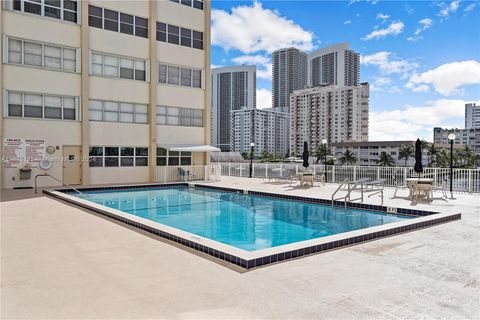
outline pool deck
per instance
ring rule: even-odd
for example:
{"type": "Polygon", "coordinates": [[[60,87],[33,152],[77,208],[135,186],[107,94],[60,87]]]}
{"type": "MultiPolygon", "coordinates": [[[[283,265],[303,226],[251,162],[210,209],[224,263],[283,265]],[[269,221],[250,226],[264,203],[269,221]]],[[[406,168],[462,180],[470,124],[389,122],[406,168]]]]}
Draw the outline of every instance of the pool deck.
{"type": "MultiPolygon", "coordinates": [[[[384,205],[422,210],[461,213],[463,219],[407,233],[246,271],[163,239],[141,232],[98,215],[40,194],[34,196],[33,190],[2,190],[0,207],[1,237],[1,319],[24,318],[89,318],[118,319],[143,318],[193,319],[300,318],[360,319],[370,318],[385,319],[425,318],[472,319],[480,318],[480,195],[454,194],[455,200],[434,200],[431,204],[399,198],[391,199],[394,189],[386,189],[384,205]]],[[[222,177],[222,181],[210,185],[329,199],[337,185],[330,184],[303,189],[286,184],[274,185],[265,183],[260,179],[222,177]]],[[[365,203],[380,204],[380,197],[365,198],[365,203]]],[[[407,190],[400,190],[398,196],[406,196],[407,190]]]]}

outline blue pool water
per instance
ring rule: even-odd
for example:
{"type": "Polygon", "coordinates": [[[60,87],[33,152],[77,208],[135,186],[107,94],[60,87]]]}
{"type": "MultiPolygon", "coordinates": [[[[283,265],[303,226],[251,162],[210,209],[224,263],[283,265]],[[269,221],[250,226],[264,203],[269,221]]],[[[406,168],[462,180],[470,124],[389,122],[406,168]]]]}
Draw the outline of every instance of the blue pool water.
{"type": "Polygon", "coordinates": [[[253,251],[345,232],[400,221],[411,217],[387,214],[383,212],[378,212],[355,209],[347,209],[284,199],[213,190],[181,186],[172,188],[115,190],[85,192],[84,199],[137,216],[144,218],[248,251],[253,251]]]}

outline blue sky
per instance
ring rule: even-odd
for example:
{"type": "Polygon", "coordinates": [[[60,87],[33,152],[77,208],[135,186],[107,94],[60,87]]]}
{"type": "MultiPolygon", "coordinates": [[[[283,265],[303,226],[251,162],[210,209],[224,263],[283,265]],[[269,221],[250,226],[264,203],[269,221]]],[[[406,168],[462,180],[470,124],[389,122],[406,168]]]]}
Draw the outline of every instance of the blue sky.
{"type": "Polygon", "coordinates": [[[271,102],[271,52],[282,47],[295,46],[308,52],[339,42],[349,42],[351,48],[361,54],[361,82],[367,81],[371,84],[370,99],[370,140],[401,140],[419,137],[432,140],[432,126],[455,127],[464,127],[464,102],[480,102],[480,1],[449,1],[441,2],[419,1],[392,1],[371,0],[361,1],[212,1],[212,67],[243,64],[257,64],[257,107],[269,107],[271,102]]]}

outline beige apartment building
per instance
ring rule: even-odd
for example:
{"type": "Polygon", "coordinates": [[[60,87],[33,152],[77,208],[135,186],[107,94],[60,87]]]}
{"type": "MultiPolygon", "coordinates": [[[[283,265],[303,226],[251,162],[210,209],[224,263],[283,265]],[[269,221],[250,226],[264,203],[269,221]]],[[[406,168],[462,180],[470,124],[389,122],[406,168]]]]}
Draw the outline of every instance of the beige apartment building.
{"type": "MultiPolygon", "coordinates": [[[[52,176],[74,185],[147,182],[156,180],[157,170],[166,166],[206,164],[209,158],[208,147],[210,140],[209,116],[210,95],[210,51],[210,5],[208,1],[191,0],[173,1],[131,1],[18,0],[2,2],[0,31],[2,35],[1,96],[3,115],[0,119],[0,129],[3,146],[2,153],[1,187],[6,188],[32,187],[35,175],[47,170],[52,176]]],[[[43,176],[38,185],[59,185],[55,180],[43,176]]]]}
{"type": "Polygon", "coordinates": [[[358,86],[338,86],[330,85],[313,87],[294,91],[290,96],[290,152],[300,155],[303,151],[304,141],[307,141],[310,150],[313,151],[318,149],[322,145],[322,141],[325,139],[328,145],[334,143],[358,141],[368,141],[369,111],[369,83],[362,83],[358,86]]]}

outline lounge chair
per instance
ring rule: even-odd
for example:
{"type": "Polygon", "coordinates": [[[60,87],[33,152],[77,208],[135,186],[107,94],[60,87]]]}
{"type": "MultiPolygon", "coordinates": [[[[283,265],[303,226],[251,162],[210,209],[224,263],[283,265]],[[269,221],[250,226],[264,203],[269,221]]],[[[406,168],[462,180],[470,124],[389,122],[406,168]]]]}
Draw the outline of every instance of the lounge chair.
{"type": "Polygon", "coordinates": [[[448,178],[444,177],[446,178],[443,178],[440,186],[433,186],[432,188],[432,192],[437,191],[441,191],[442,193],[442,197],[446,199],[447,197],[448,199],[447,190],[446,192],[447,188],[448,178]]]}
{"type": "Polygon", "coordinates": [[[368,191],[383,190],[385,185],[386,179],[377,179],[379,180],[369,181],[368,181],[364,183],[365,187],[366,190],[368,191]]]}
{"type": "Polygon", "coordinates": [[[294,176],[295,176],[291,170],[286,169],[281,173],[283,174],[278,177],[277,178],[275,182],[279,183],[284,182],[288,182],[291,186],[293,179],[294,181],[294,176]]]}
{"type": "Polygon", "coordinates": [[[190,173],[191,172],[187,170],[187,171],[179,167],[178,169],[177,167],[177,174],[179,178],[182,182],[185,182],[190,180],[194,180],[195,176],[194,174],[190,173]]]}
{"type": "Polygon", "coordinates": [[[395,189],[393,197],[395,198],[397,195],[398,188],[399,189],[409,189],[410,193],[409,192],[409,197],[411,197],[413,193],[413,190],[411,189],[406,185],[400,185],[399,181],[396,179],[395,175],[392,175],[393,181],[393,183],[395,187],[395,189]]]}

